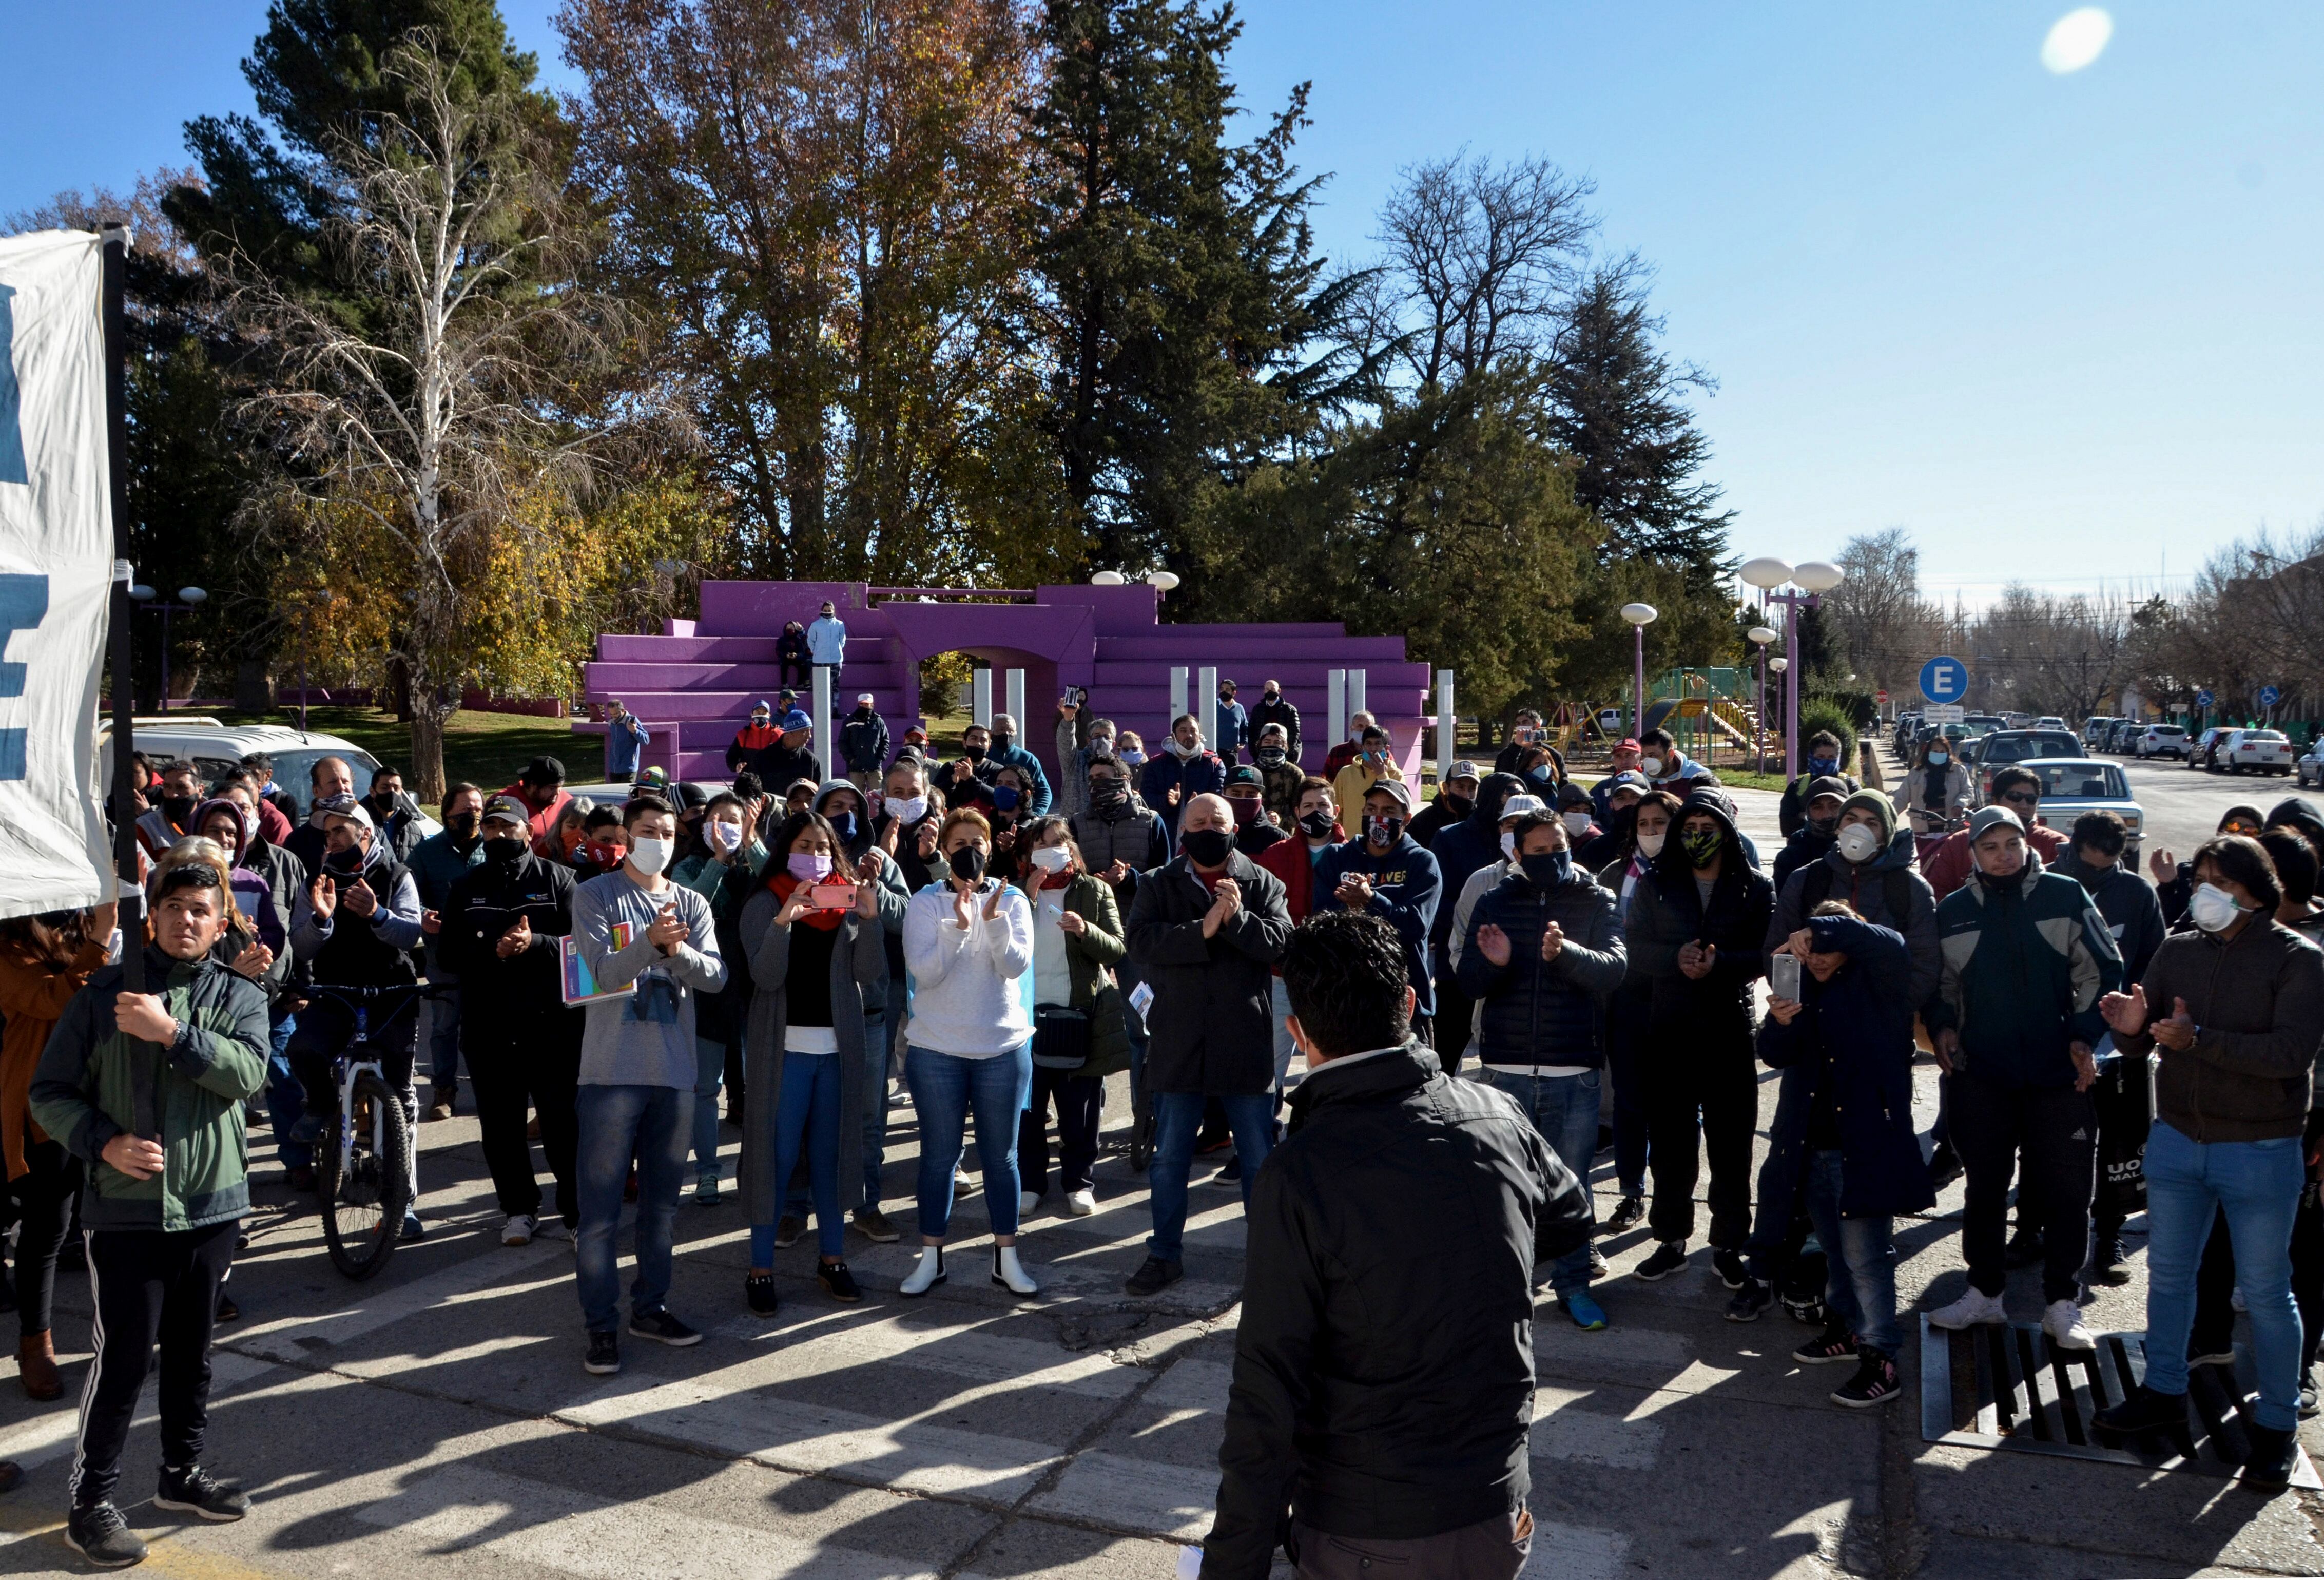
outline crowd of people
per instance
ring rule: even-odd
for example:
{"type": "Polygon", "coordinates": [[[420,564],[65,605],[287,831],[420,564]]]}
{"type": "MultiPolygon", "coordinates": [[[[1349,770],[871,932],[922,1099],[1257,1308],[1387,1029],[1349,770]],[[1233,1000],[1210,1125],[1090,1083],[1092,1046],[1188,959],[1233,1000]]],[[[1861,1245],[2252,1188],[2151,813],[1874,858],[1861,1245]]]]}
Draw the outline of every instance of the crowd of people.
{"type": "MultiPolygon", "coordinates": [[[[942,1284],[971,1141],[985,1197],[991,1284],[1021,1298],[1040,1290],[1018,1237],[1032,1215],[1093,1213],[1106,1078],[1128,1070],[1140,1109],[1152,1232],[1125,1292],[1148,1298],[1182,1278],[1193,1161],[1218,1150],[1253,1223],[1236,1400],[1220,1528],[1251,1518],[1250,1476],[1296,1461],[1297,1410],[1256,1383],[1296,1365],[1356,1381],[1391,1372],[1394,1347],[1272,1354],[1291,1305],[1318,1322],[1366,1253],[1316,1249],[1350,1227],[1335,1170],[1381,1124],[1483,1125],[1526,1185],[1529,1267],[1584,1331],[1616,1321],[1600,1238],[1646,1227],[1642,1281],[1685,1268],[1700,1226],[1736,1322],[1784,1304],[1818,1328],[1794,1358],[1854,1365],[1834,1400],[1876,1407],[1899,1393],[1894,1223],[1965,1175],[1965,1291],[1928,1316],[1946,1329],[2003,1322],[2006,1270],[2039,1261],[2049,1342],[2086,1351],[2083,1287],[2123,1281],[2125,1192],[2096,1188],[2098,1156],[2143,1158],[2151,1289],[2145,1384],[2100,1425],[2139,1433],[2184,1419],[2186,1366],[2220,1361],[2235,1290],[2250,1311],[2261,1384],[2250,1480],[2283,1484],[2324,1320],[2324,1225],[2308,1159],[2324,1127],[2311,1088],[2324,1020],[2323,821],[2305,801],[2235,810],[2190,861],[2135,872],[2110,813],[2045,829],[2034,775],[2005,768],[1968,826],[1923,845],[1916,816],[1951,794],[1946,764],[1924,759],[1895,797],[1858,785],[1822,737],[1784,799],[1785,842],[1764,860],[1716,775],[1658,731],[1618,743],[1596,784],[1577,783],[1536,716],[1521,719],[1491,767],[1456,762],[1425,806],[1379,722],[1360,713],[1314,775],[1297,767],[1301,720],[1272,681],[1247,712],[1224,681],[1211,718],[1174,718],[1158,751],[1071,696],[1057,709],[1055,782],[1004,713],[941,755],[917,727],[894,743],[866,695],[837,732],[844,773],[826,772],[789,698],[755,707],[715,786],[641,768],[621,804],[584,802],[545,756],[501,790],[451,785],[429,833],[394,772],[318,761],[302,812],[258,757],[208,782],[193,762],[137,763],[132,818],[150,868],[145,994],[121,990],[112,909],[0,923],[0,1116],[21,1225],[14,1273],[23,1387],[57,1398],[51,1295],[76,1211],[103,1322],[73,1485],[72,1539],[100,1563],[142,1551],[111,1502],[121,1439],[159,1337],[168,1496],[221,1519],[248,1503],[200,1467],[206,1352],[245,1208],[242,1106],[263,1106],[290,1185],[310,1189],[350,1012],[328,989],[430,984],[429,1117],[452,1114],[464,1067],[508,1244],[569,1237],[589,1373],[617,1372],[623,1337],[687,1347],[701,1330],[669,1306],[677,1213],[738,1201],[751,1228],[742,1305],[776,1313],[775,1252],[814,1231],[823,1294],[857,1302],[846,1234],[891,1243],[881,1173],[893,1095],[908,1095],[919,1139],[909,1298],[942,1284]],[[1932,1155],[1914,1131],[1911,1067],[1923,1050],[1943,1072],[1932,1155]],[[2093,1088],[2153,1062],[2154,1115],[2098,1107],[2093,1088]],[[1781,1073],[1768,1158],[1752,1173],[1760,1065],[1781,1073]],[[625,1321],[615,1235],[626,1201],[637,1207],[625,1321]],[[1616,1192],[1602,1222],[1584,1181],[1610,1144],[1616,1192]],[[121,1074],[148,1043],[166,1050],[151,1092],[121,1074]],[[1336,1139],[1265,1166],[1323,1113],[1336,1139]],[[721,1163],[721,1104],[742,1144],[731,1193],[721,1163]],[[1296,1248],[1260,1256],[1261,1221],[1296,1248]]],[[[389,1084],[420,1120],[417,994],[370,1026],[389,1084]]],[[[1362,1490],[1300,1484],[1283,1495],[1313,1531],[1362,1535],[1362,1490]]],[[[1223,1542],[1204,1574],[1259,1574],[1223,1542]]],[[[1302,1409],[1364,1415],[1324,1386],[1302,1409]]],[[[1382,1224],[1410,1219],[1423,1201],[1381,1199],[1382,1224]]]]}

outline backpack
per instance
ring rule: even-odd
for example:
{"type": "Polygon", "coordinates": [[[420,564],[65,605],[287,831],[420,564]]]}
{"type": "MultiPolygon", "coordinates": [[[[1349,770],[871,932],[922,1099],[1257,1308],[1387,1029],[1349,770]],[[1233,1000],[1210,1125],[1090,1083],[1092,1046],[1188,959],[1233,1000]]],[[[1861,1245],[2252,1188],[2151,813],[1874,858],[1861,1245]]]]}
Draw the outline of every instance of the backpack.
{"type": "MultiPolygon", "coordinates": [[[[1908,871],[1893,866],[1883,873],[1884,898],[1888,921],[1885,924],[1902,933],[1909,915],[1912,887],[1908,871]]],[[[1829,899],[1837,875],[1830,863],[1820,857],[1800,870],[1803,873],[1801,913],[1803,924],[1818,906],[1829,899]]]]}

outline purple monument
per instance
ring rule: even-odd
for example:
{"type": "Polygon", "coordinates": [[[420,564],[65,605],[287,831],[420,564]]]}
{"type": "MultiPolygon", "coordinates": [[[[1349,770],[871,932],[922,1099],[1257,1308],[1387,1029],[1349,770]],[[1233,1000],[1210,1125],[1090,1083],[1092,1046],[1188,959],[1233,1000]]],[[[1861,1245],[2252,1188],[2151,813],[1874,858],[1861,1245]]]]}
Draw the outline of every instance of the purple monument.
{"type": "MultiPolygon", "coordinates": [[[[897,741],[922,718],[918,663],[929,656],[959,651],[1000,670],[1026,671],[1022,743],[1056,774],[1055,708],[1065,685],[1086,687],[1093,712],[1140,735],[1154,751],[1170,725],[1172,669],[1187,669],[1188,704],[1213,739],[1215,698],[1198,694],[1202,668],[1236,681],[1246,708],[1257,701],[1264,680],[1272,677],[1302,714],[1304,764],[1319,769],[1330,746],[1328,671],[1363,670],[1366,706],[1389,731],[1407,777],[1417,781],[1430,673],[1425,664],[1406,661],[1402,637],[1350,637],[1340,624],[1167,624],[1159,621],[1160,591],[1146,584],[1045,586],[1029,591],[872,587],[857,582],[704,582],[698,620],[669,622],[665,635],[602,635],[584,677],[589,701],[621,698],[654,733],[642,760],[669,769],[673,778],[714,782],[730,779],[723,753],[754,701],[780,689],[775,642],[787,620],[812,621],[822,599],[831,599],[848,628],[847,661],[832,705],[835,725],[868,689],[897,741]]],[[[581,723],[576,732],[603,735],[604,725],[581,723]]]]}

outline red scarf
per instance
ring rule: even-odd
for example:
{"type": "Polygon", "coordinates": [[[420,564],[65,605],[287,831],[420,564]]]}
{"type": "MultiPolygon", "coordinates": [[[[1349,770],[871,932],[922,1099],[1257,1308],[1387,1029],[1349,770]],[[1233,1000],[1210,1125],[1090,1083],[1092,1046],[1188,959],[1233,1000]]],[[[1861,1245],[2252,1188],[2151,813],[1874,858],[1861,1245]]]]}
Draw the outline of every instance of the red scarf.
{"type": "MultiPolygon", "coordinates": [[[[843,910],[818,910],[803,912],[796,920],[825,931],[835,931],[846,913],[843,910]]],[[[800,886],[800,881],[786,870],[777,870],[768,882],[768,886],[777,898],[779,905],[788,903],[793,892],[800,886]]]]}
{"type": "Polygon", "coordinates": [[[1068,888],[1077,875],[1069,866],[1053,873],[1043,873],[1038,887],[1043,890],[1068,888]]]}

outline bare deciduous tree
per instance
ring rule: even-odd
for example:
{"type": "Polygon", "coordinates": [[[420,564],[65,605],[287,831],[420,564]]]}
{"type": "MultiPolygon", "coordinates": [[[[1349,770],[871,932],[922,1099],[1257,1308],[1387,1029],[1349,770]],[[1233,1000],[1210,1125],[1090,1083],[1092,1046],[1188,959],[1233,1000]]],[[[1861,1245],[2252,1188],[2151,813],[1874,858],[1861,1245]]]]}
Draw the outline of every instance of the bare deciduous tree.
{"type": "Polygon", "coordinates": [[[461,92],[458,60],[443,58],[424,31],[388,56],[383,69],[407,85],[411,111],[344,135],[314,173],[329,193],[335,216],[325,230],[332,269],[379,308],[374,315],[351,315],[292,289],[241,252],[215,265],[230,310],[271,354],[270,375],[244,414],[272,428],[299,490],[336,508],[275,513],[278,520],[358,522],[391,550],[405,618],[393,643],[410,678],[414,789],[425,801],[441,794],[443,731],[472,672],[466,578],[492,534],[525,531],[533,514],[512,502],[577,485],[591,450],[613,430],[575,409],[590,398],[587,374],[610,350],[604,307],[565,285],[567,238],[546,159],[510,105],[461,92]]]}
{"type": "Polygon", "coordinates": [[[1912,684],[1919,666],[1938,651],[1932,643],[1941,618],[1921,592],[1918,550],[1904,527],[1893,527],[1849,539],[1836,558],[1847,578],[1823,600],[1823,612],[1852,666],[1869,688],[1886,688],[1901,695],[1912,684]]]}

